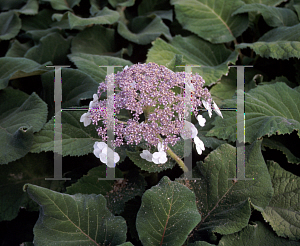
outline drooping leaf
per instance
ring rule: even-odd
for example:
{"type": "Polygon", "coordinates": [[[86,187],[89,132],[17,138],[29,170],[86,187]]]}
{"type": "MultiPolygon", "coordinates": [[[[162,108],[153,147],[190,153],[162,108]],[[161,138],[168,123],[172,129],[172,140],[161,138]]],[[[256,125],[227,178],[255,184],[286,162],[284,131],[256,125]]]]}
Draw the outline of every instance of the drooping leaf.
{"type": "Polygon", "coordinates": [[[171,0],[171,4],[175,6],[176,19],[177,19],[184,29],[186,29],[196,34],[207,41],[214,43],[223,43],[232,41],[246,30],[248,26],[248,20],[247,15],[232,16],[233,12],[244,4],[241,0],[222,0],[218,1],[196,0],[171,0]]]}
{"type": "Polygon", "coordinates": [[[30,42],[24,43],[20,43],[16,38],[9,49],[6,54],[5,57],[24,57],[25,54],[32,46],[30,42]]]}
{"type": "Polygon", "coordinates": [[[44,66],[52,63],[47,63],[42,65],[37,63],[36,62],[29,59],[17,57],[1,57],[0,60],[0,89],[3,89],[7,87],[9,80],[14,79],[32,76],[35,75],[39,75],[49,70],[44,66]]]}
{"type": "MultiPolygon", "coordinates": [[[[212,44],[199,38],[195,36],[183,37],[176,35],[170,43],[171,44],[167,43],[161,39],[158,39],[153,42],[153,47],[149,51],[147,55],[147,62],[154,62],[160,65],[165,65],[171,62],[176,54],[183,55],[183,58],[187,64],[201,66],[200,68],[196,67],[192,69],[192,73],[197,73],[202,76],[206,83],[204,84],[207,86],[211,85],[221,78],[221,76],[228,73],[228,65],[231,63],[235,64],[238,55],[237,51],[232,52],[227,49],[223,44],[212,44]]],[[[180,71],[184,71],[183,67],[180,71]]]]}
{"type": "Polygon", "coordinates": [[[241,49],[248,47],[252,48],[257,54],[263,57],[269,58],[269,57],[277,59],[288,59],[293,57],[300,58],[300,37],[298,34],[300,30],[300,24],[289,27],[281,27],[275,28],[264,34],[257,42],[249,44],[250,43],[242,43],[235,46],[241,49]]]}
{"type": "Polygon", "coordinates": [[[102,55],[109,52],[113,52],[115,50],[114,39],[114,29],[104,28],[105,27],[98,25],[96,25],[90,28],[87,28],[81,32],[75,37],[73,38],[72,42],[72,46],[71,50],[72,54],[77,53],[84,53],[96,55],[102,55]]]}
{"type": "MultiPolygon", "coordinates": [[[[292,89],[282,82],[278,82],[274,84],[259,86],[245,94],[245,141],[251,143],[265,135],[272,136],[270,135],[291,133],[292,131],[297,130],[299,137],[300,121],[300,92],[296,90],[298,87],[292,89]]],[[[231,112],[227,111],[222,113],[226,121],[218,118],[213,122],[214,127],[208,132],[206,136],[215,136],[222,139],[227,139],[232,142],[236,142],[236,112],[231,112]]],[[[236,100],[229,100],[225,105],[226,107],[231,108],[236,107],[236,100]]]]}
{"type": "Polygon", "coordinates": [[[182,245],[190,231],[198,224],[201,219],[196,207],[195,199],[195,195],[184,186],[172,181],[165,175],[158,184],[145,192],[142,198],[142,205],[137,215],[136,226],[142,244],[146,246],[163,245],[182,245]]]}
{"type": "Polygon", "coordinates": [[[225,235],[231,234],[239,231],[247,225],[251,214],[250,201],[258,210],[262,211],[269,203],[272,197],[273,193],[270,177],[263,157],[261,153],[261,141],[257,141],[250,145],[246,146],[246,150],[245,163],[238,163],[238,165],[245,165],[245,178],[251,178],[248,180],[238,180],[234,183],[231,179],[236,178],[236,173],[237,165],[236,148],[228,144],[223,144],[213,151],[206,157],[204,162],[197,162],[197,167],[193,168],[193,178],[198,178],[201,180],[176,180],[185,185],[195,193],[197,207],[201,215],[202,219],[201,223],[197,225],[194,235],[210,232],[216,232],[225,235]]]}
{"type": "Polygon", "coordinates": [[[288,139],[284,139],[281,137],[285,135],[278,135],[280,136],[275,135],[268,138],[264,138],[263,141],[263,146],[267,147],[271,149],[275,149],[279,150],[284,153],[286,157],[288,162],[291,163],[300,164],[300,158],[296,156],[292,153],[288,147],[289,144],[290,146],[292,142],[294,144],[296,143],[289,141],[288,143],[288,139]]]}
{"type": "Polygon", "coordinates": [[[105,244],[118,245],[124,243],[126,239],[127,226],[125,220],[119,216],[115,216],[107,209],[105,198],[101,195],[97,195],[93,194],[89,195],[79,194],[71,195],[55,192],[45,188],[30,184],[25,184],[23,190],[36,202],[42,207],[39,218],[34,228],[34,241],[35,245],[53,245],[61,244],[78,245],[79,241],[81,246],[90,245],[107,245],[105,244]]]}
{"type": "Polygon", "coordinates": [[[277,235],[263,223],[259,221],[254,222],[254,223],[247,225],[248,226],[241,231],[231,235],[227,235],[222,237],[218,245],[221,246],[225,246],[229,245],[231,246],[250,245],[263,246],[268,245],[279,246],[283,245],[288,246],[295,246],[299,245],[299,243],[294,241],[290,241],[286,239],[275,236],[277,235]]]}
{"type": "Polygon", "coordinates": [[[0,140],[0,164],[5,164],[18,159],[26,155],[29,151],[33,142],[33,133],[39,131],[45,123],[47,118],[47,104],[41,100],[38,95],[34,92],[29,96],[29,95],[21,91],[9,88],[0,91],[0,140]]]}
{"type": "Polygon", "coordinates": [[[16,161],[9,163],[9,165],[1,165],[0,182],[0,221],[6,220],[9,221],[15,218],[18,214],[20,207],[26,208],[28,210],[34,210],[38,211],[38,207],[22,190],[23,185],[27,182],[57,191],[61,191],[64,181],[58,181],[44,180],[53,176],[54,159],[49,156],[53,157],[53,153],[49,155],[49,153],[35,154],[28,153],[26,156],[16,161]]]}
{"type": "Polygon", "coordinates": [[[56,10],[68,10],[72,11],[72,9],[74,6],[79,4],[81,0],[66,0],[62,1],[58,0],[40,0],[43,2],[50,2],[52,8],[56,10]]]}
{"type": "Polygon", "coordinates": [[[264,19],[268,25],[272,27],[287,26],[291,26],[295,25],[299,23],[297,16],[292,10],[286,8],[282,8],[269,6],[262,4],[254,3],[252,4],[247,4],[242,6],[233,13],[232,15],[234,15],[247,12],[257,11],[261,13],[264,18],[264,19]]]}
{"type": "Polygon", "coordinates": [[[73,14],[74,13],[68,12],[66,13],[69,21],[69,25],[71,29],[75,27],[76,26],[85,26],[93,24],[111,24],[116,23],[120,16],[118,12],[116,11],[111,10],[106,7],[105,7],[95,15],[95,17],[86,18],[82,18],[73,14]]]}
{"type": "Polygon", "coordinates": [[[300,197],[300,178],[297,176],[281,168],[279,164],[273,161],[268,161],[268,165],[269,171],[274,189],[274,195],[269,204],[264,210],[262,214],[265,220],[270,223],[270,224],[279,237],[287,237],[291,240],[300,240],[300,224],[299,220],[300,212],[300,205],[299,201],[300,197]]]}
{"type": "MultiPolygon", "coordinates": [[[[72,62],[74,62],[78,69],[88,74],[95,80],[100,83],[104,81],[107,74],[107,69],[105,68],[101,68],[98,66],[123,66],[125,67],[126,65],[131,66],[132,64],[130,61],[123,59],[115,57],[108,56],[87,54],[81,53],[78,53],[74,54],[69,54],[68,57],[72,62]]],[[[123,68],[117,67],[114,69],[115,73],[123,70],[123,68]]]]}
{"type": "Polygon", "coordinates": [[[111,7],[116,8],[118,6],[126,7],[130,7],[134,5],[135,4],[135,0],[108,0],[108,2],[113,6],[111,7]]]}
{"type": "Polygon", "coordinates": [[[52,16],[55,12],[54,10],[50,9],[44,9],[40,11],[39,11],[37,15],[33,16],[21,16],[22,22],[22,30],[26,31],[30,31],[45,30],[49,28],[51,24],[52,22],[53,24],[52,16]]]}
{"type": "Polygon", "coordinates": [[[71,41],[71,39],[69,39],[65,40],[61,35],[55,32],[51,33],[44,37],[40,39],[40,44],[33,47],[29,49],[26,53],[24,57],[35,61],[41,64],[50,61],[54,64],[58,64],[62,65],[66,63],[66,56],[69,52],[70,45],[71,41]]]}
{"type": "Polygon", "coordinates": [[[30,15],[36,15],[38,13],[38,9],[39,5],[37,0],[28,0],[26,4],[21,8],[16,10],[15,11],[21,14],[30,15]]]}
{"type": "Polygon", "coordinates": [[[127,27],[123,22],[119,21],[118,24],[118,33],[126,39],[135,43],[143,45],[149,44],[150,42],[154,40],[162,34],[171,41],[172,37],[169,31],[169,29],[163,22],[161,18],[157,16],[152,20],[152,19],[148,17],[138,16],[140,17],[135,17],[132,21],[130,27],[130,31],[127,27]]]}
{"type": "Polygon", "coordinates": [[[139,16],[149,14],[158,11],[169,10],[171,6],[168,0],[154,0],[150,1],[144,0],[139,4],[138,9],[138,14],[139,16]]]}
{"type": "Polygon", "coordinates": [[[19,32],[21,28],[21,20],[16,12],[12,11],[10,11],[6,12],[0,13],[0,40],[8,40],[15,37],[19,32]]]}

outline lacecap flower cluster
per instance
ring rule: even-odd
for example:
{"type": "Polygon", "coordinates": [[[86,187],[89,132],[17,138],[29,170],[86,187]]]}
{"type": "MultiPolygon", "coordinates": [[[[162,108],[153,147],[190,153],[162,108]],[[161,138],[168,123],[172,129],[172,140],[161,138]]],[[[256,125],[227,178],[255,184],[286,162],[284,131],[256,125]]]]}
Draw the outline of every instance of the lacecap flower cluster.
{"type": "MultiPolygon", "coordinates": [[[[197,137],[198,131],[193,124],[184,120],[185,101],[182,93],[175,93],[176,88],[184,92],[186,72],[174,72],[163,66],[160,66],[154,63],[147,64],[136,64],[129,67],[127,65],[122,72],[106,76],[105,82],[99,85],[97,93],[93,95],[93,101],[90,102],[88,112],[82,115],[80,120],[86,127],[91,123],[97,126],[99,121],[103,121],[104,127],[97,128],[98,134],[104,142],[96,142],[94,146],[94,155],[104,163],[107,163],[107,152],[112,151],[105,142],[107,141],[107,126],[114,124],[116,139],[112,143],[114,147],[118,147],[124,144],[124,139],[126,139],[128,144],[139,144],[143,138],[148,144],[148,146],[157,146],[158,152],[151,154],[149,150],[145,150],[139,155],[143,158],[156,164],[162,164],[167,161],[166,152],[168,144],[175,145],[180,138],[179,135],[184,139],[193,138],[198,154],[202,154],[205,149],[203,142],[197,137]],[[107,90],[107,83],[114,83],[115,89],[120,91],[114,97],[115,117],[111,119],[107,119],[107,99],[99,101],[101,94],[107,90]],[[126,122],[118,121],[118,115],[121,109],[127,109],[134,117],[126,122]],[[139,123],[141,114],[144,114],[145,121],[139,123]],[[185,122],[190,130],[186,131],[184,128],[185,122]]],[[[213,103],[213,109],[219,116],[223,117],[218,107],[212,100],[211,96],[207,88],[202,88],[205,82],[200,75],[190,73],[191,83],[187,84],[192,92],[191,101],[192,111],[197,119],[200,126],[204,126],[205,120],[197,111],[197,107],[205,106],[211,118],[212,113],[211,104],[213,103]]],[[[117,163],[120,159],[117,153],[114,153],[114,162],[117,163]]]]}

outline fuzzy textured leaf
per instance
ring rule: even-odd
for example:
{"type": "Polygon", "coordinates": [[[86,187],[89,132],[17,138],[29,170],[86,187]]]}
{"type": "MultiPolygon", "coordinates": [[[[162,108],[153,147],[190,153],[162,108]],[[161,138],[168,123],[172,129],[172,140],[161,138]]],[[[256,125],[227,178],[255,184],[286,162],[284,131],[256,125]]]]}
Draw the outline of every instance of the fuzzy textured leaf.
{"type": "Polygon", "coordinates": [[[172,246],[183,244],[187,236],[191,231],[200,221],[201,217],[196,207],[195,198],[195,194],[184,186],[176,182],[171,181],[167,176],[164,176],[158,184],[145,192],[142,198],[142,205],[137,215],[136,226],[141,241],[144,246],[152,246],[159,245],[163,246],[167,245],[172,246]]]}
{"type": "Polygon", "coordinates": [[[39,218],[34,228],[34,243],[36,246],[45,245],[53,246],[59,244],[78,245],[79,241],[82,246],[94,245],[99,246],[104,244],[118,245],[125,242],[127,229],[126,222],[122,217],[113,215],[107,208],[105,198],[101,195],[85,195],[81,194],[69,195],[56,192],[35,185],[25,184],[23,190],[28,193],[31,198],[41,206],[39,218]]]}

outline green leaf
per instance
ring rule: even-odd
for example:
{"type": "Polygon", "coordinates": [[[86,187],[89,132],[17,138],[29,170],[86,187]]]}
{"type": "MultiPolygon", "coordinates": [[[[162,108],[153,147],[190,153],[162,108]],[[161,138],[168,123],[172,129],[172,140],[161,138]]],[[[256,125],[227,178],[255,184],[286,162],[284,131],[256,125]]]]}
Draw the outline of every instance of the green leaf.
{"type": "MultiPolygon", "coordinates": [[[[62,111],[61,117],[62,127],[62,155],[65,156],[69,155],[72,156],[78,156],[85,155],[93,152],[93,146],[95,142],[100,140],[98,136],[94,125],[90,125],[86,127],[80,122],[80,118],[84,111],[62,111]]],[[[44,125],[43,129],[34,135],[33,143],[30,152],[35,153],[39,153],[43,151],[54,151],[54,117],[44,125]]],[[[98,125],[103,127],[102,123],[98,125]]]]}
{"type": "Polygon", "coordinates": [[[158,184],[145,192],[142,198],[142,204],[137,216],[136,223],[136,227],[141,241],[144,246],[167,245],[182,245],[190,232],[199,222],[202,219],[197,210],[195,200],[195,195],[184,186],[175,182],[173,182],[165,175],[158,184]]]}
{"type": "Polygon", "coordinates": [[[39,11],[37,15],[33,16],[21,16],[22,22],[22,30],[27,31],[41,30],[48,29],[50,26],[52,22],[53,24],[52,16],[55,12],[56,11],[48,9],[44,9],[40,11],[39,11]]]}
{"type": "MultiPolygon", "coordinates": [[[[274,84],[259,86],[249,91],[249,93],[245,93],[245,141],[251,143],[265,135],[272,136],[270,135],[291,133],[292,131],[297,130],[299,137],[300,121],[300,92],[296,90],[298,87],[292,89],[282,82],[278,82],[274,84]]],[[[214,127],[210,130],[206,136],[215,136],[222,139],[227,139],[232,142],[236,142],[236,112],[231,112],[227,111],[222,113],[225,120],[217,118],[213,123],[214,127]]],[[[224,106],[230,108],[236,107],[236,99],[228,101],[224,106]]]]}
{"type": "Polygon", "coordinates": [[[232,15],[249,12],[257,11],[261,13],[264,18],[264,19],[268,25],[272,27],[285,26],[291,26],[295,25],[299,23],[297,16],[292,10],[286,8],[282,8],[267,6],[263,4],[259,4],[253,3],[255,4],[247,4],[236,10],[232,15]]]}
{"type": "Polygon", "coordinates": [[[277,135],[266,138],[264,138],[263,141],[263,146],[267,147],[271,149],[275,149],[279,150],[284,153],[286,157],[288,162],[291,163],[300,164],[300,158],[296,156],[291,152],[287,146],[290,145],[291,142],[288,141],[288,139],[281,139],[282,135],[277,136],[277,135]]]}
{"type": "MultiPolygon", "coordinates": [[[[105,68],[101,68],[98,66],[123,66],[125,67],[126,65],[130,66],[133,64],[129,61],[124,59],[108,56],[87,54],[81,53],[77,53],[75,54],[69,54],[68,57],[78,68],[80,70],[88,74],[94,79],[98,82],[100,83],[104,81],[107,74],[107,69],[105,68]]],[[[116,67],[114,71],[117,72],[117,71],[121,71],[124,69],[116,67]]]]}
{"type": "Polygon", "coordinates": [[[43,245],[55,245],[59,244],[78,245],[79,241],[81,245],[104,245],[108,244],[115,245],[121,244],[125,242],[127,229],[126,222],[122,217],[112,215],[106,206],[106,199],[101,195],[85,195],[81,194],[71,195],[63,194],[30,184],[26,184],[23,189],[28,193],[31,198],[41,206],[39,218],[34,228],[34,243],[36,246],[43,245]]]}
{"type": "MultiPolygon", "coordinates": [[[[67,188],[67,193],[70,194],[82,193],[83,194],[99,194],[104,195],[107,201],[108,209],[114,214],[120,214],[124,209],[126,202],[132,199],[136,196],[142,196],[145,190],[145,187],[147,184],[143,176],[135,171],[131,171],[127,177],[122,182],[118,181],[108,180],[98,180],[98,178],[103,178],[106,174],[106,165],[101,165],[103,166],[96,167],[90,170],[87,175],[85,175],[74,184],[67,188]]],[[[115,177],[119,178],[123,178],[122,172],[116,167],[116,172],[115,177]]]]}
{"type": "Polygon", "coordinates": [[[9,12],[4,12],[0,14],[0,40],[8,40],[15,37],[19,32],[21,28],[21,20],[16,12],[12,11],[7,11],[9,12]]]}
{"type": "Polygon", "coordinates": [[[148,17],[139,16],[134,18],[130,24],[129,29],[126,26],[123,22],[119,21],[118,24],[118,33],[123,37],[128,40],[138,44],[145,45],[156,39],[158,37],[163,34],[167,39],[171,40],[172,38],[171,33],[170,35],[169,29],[163,22],[161,18],[157,16],[152,20],[152,19],[148,17]]]}
{"type": "Polygon", "coordinates": [[[177,19],[184,29],[186,29],[196,34],[207,41],[214,43],[223,43],[235,40],[235,38],[241,35],[248,27],[248,20],[247,15],[232,16],[233,12],[244,4],[241,0],[223,0],[217,1],[195,0],[171,0],[171,4],[175,6],[175,11],[177,19]]]}
{"type": "Polygon", "coordinates": [[[102,55],[106,53],[112,52],[115,50],[114,39],[115,32],[114,29],[106,28],[102,26],[98,25],[95,25],[95,26],[88,28],[85,29],[72,39],[72,45],[71,52],[72,54],[77,53],[84,53],[96,55],[102,55]]]}
{"type": "Polygon", "coordinates": [[[244,43],[234,46],[241,49],[249,47],[253,49],[257,54],[263,57],[269,58],[269,57],[277,59],[288,59],[293,57],[300,58],[300,37],[298,34],[300,31],[300,24],[289,27],[281,27],[275,28],[266,33],[256,42],[251,44],[244,43]]]}
{"type": "Polygon", "coordinates": [[[33,133],[40,130],[46,121],[47,115],[47,104],[41,100],[37,94],[34,91],[30,96],[21,91],[8,88],[0,91],[0,139],[2,139],[0,146],[0,164],[7,164],[7,163],[18,159],[26,155],[29,151],[31,147],[33,139],[33,133]]]}
{"type": "Polygon", "coordinates": [[[268,206],[264,210],[262,214],[265,220],[270,223],[270,224],[279,237],[287,237],[291,240],[300,240],[300,224],[299,220],[300,212],[299,214],[300,206],[299,202],[300,192],[299,188],[300,186],[300,178],[297,176],[281,168],[279,164],[273,161],[268,161],[268,165],[269,171],[274,189],[274,195],[268,206]]]}
{"type": "Polygon", "coordinates": [[[66,56],[69,52],[70,42],[71,44],[71,39],[69,39],[65,40],[60,34],[56,33],[51,33],[46,36],[42,38],[41,37],[40,44],[29,49],[25,55],[25,58],[33,60],[41,64],[50,61],[54,64],[65,64],[66,62],[66,56]]]}
{"type": "Polygon", "coordinates": [[[72,9],[75,5],[79,5],[79,4],[81,0],[63,0],[65,1],[57,0],[40,0],[43,2],[50,2],[51,5],[53,9],[58,10],[68,10],[72,11],[72,9]]]}
{"type": "Polygon", "coordinates": [[[154,0],[150,1],[146,0],[142,0],[138,7],[138,15],[140,16],[144,15],[148,15],[151,13],[161,10],[168,10],[171,8],[170,4],[168,0],[154,0]]]}
{"type": "Polygon", "coordinates": [[[130,7],[134,5],[135,4],[135,0],[108,0],[109,4],[112,5],[113,8],[116,8],[118,6],[126,7],[130,7]]]}
{"type": "Polygon", "coordinates": [[[18,214],[20,207],[26,208],[28,210],[34,210],[38,211],[38,207],[22,190],[23,185],[28,182],[58,191],[62,189],[64,181],[46,181],[45,178],[53,177],[53,165],[54,167],[53,153],[32,154],[28,153],[26,156],[16,161],[9,163],[9,165],[1,165],[0,182],[0,221],[6,220],[9,221],[15,218],[18,214]]]}
{"type": "Polygon", "coordinates": [[[116,11],[111,10],[106,7],[105,6],[102,10],[97,13],[95,17],[86,18],[82,18],[73,14],[74,13],[69,12],[65,13],[68,15],[69,25],[72,30],[75,26],[85,26],[93,24],[112,24],[118,21],[118,20],[120,16],[118,12],[116,11]]]}
{"type": "Polygon", "coordinates": [[[285,2],[285,0],[243,0],[246,4],[257,3],[266,5],[271,6],[276,6],[283,2],[285,2]]]}
{"type": "Polygon", "coordinates": [[[45,67],[45,65],[49,65],[49,63],[41,65],[29,59],[17,57],[4,57],[0,58],[0,89],[3,89],[7,87],[9,80],[37,75],[43,74],[45,72],[49,70],[45,67]]]}
{"type": "Polygon", "coordinates": [[[275,41],[273,42],[256,42],[252,44],[244,43],[234,46],[238,49],[243,49],[248,47],[254,50],[256,54],[260,55],[261,57],[279,59],[285,59],[294,58],[292,57],[300,58],[300,42],[296,41],[275,41]]]}
{"type": "Polygon", "coordinates": [[[3,0],[1,1],[0,2],[0,10],[3,11],[3,12],[8,10],[21,8],[24,3],[22,0],[3,0]]]}
{"type": "Polygon", "coordinates": [[[231,179],[236,177],[236,148],[228,144],[223,144],[213,151],[206,157],[204,162],[197,162],[197,166],[193,170],[194,177],[201,179],[192,181],[186,180],[176,180],[185,185],[195,193],[197,206],[202,218],[201,222],[193,233],[207,234],[207,231],[219,233],[225,235],[234,233],[239,231],[247,225],[251,214],[250,201],[258,210],[262,211],[269,203],[272,197],[273,193],[270,177],[263,157],[261,151],[261,141],[257,141],[250,145],[246,145],[245,170],[245,178],[252,178],[249,180],[238,180],[234,183],[231,179]]]}
{"type": "Polygon", "coordinates": [[[39,5],[37,0],[28,0],[26,4],[20,9],[16,10],[15,11],[21,14],[30,15],[34,15],[38,14],[38,9],[39,5]]]}
{"type": "Polygon", "coordinates": [[[26,43],[20,43],[17,39],[15,40],[14,40],[6,54],[5,57],[24,57],[25,54],[32,46],[30,41],[26,43]]]}
{"type": "MultiPolygon", "coordinates": [[[[192,69],[192,72],[201,75],[206,82],[205,85],[210,86],[211,85],[221,78],[221,76],[228,73],[228,65],[231,63],[235,64],[237,59],[238,55],[237,51],[232,52],[226,48],[223,44],[212,44],[199,38],[196,36],[183,37],[177,34],[173,39],[171,43],[167,43],[161,39],[158,39],[153,42],[153,47],[149,51],[147,55],[147,62],[154,62],[160,65],[165,65],[171,62],[176,54],[183,55],[183,58],[187,64],[202,66],[200,68],[196,67],[192,69]]],[[[181,68],[181,71],[184,71],[184,68],[181,68]]]]}
{"type": "Polygon", "coordinates": [[[270,229],[263,223],[259,221],[257,221],[251,224],[250,224],[245,228],[241,231],[231,235],[227,235],[222,237],[218,245],[221,246],[235,246],[248,245],[263,246],[267,245],[280,246],[284,245],[287,246],[298,246],[299,244],[298,242],[292,241],[282,238],[276,236],[274,232],[270,229]]]}

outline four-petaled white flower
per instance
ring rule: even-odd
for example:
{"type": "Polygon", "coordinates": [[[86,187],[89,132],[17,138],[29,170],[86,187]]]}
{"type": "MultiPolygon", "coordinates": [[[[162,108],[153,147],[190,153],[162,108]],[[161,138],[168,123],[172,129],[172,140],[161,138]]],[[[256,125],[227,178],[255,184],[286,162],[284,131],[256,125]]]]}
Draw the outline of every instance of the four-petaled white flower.
{"type": "Polygon", "coordinates": [[[126,65],[123,70],[123,71],[127,69],[128,69],[128,65],[126,65]]]}
{"type": "Polygon", "coordinates": [[[194,139],[194,142],[196,146],[197,153],[200,155],[203,153],[201,152],[205,150],[204,143],[199,139],[200,138],[196,136],[194,139]]]}
{"type": "Polygon", "coordinates": [[[186,139],[193,138],[198,135],[198,131],[197,129],[191,122],[185,121],[185,123],[187,126],[188,132],[190,128],[191,130],[191,135],[189,136],[188,137],[186,133],[182,133],[182,131],[180,134],[183,139],[186,139]]]}
{"type": "Polygon", "coordinates": [[[167,155],[164,151],[161,151],[153,153],[152,157],[152,161],[156,164],[163,164],[167,162],[167,155]]]}
{"type": "Polygon", "coordinates": [[[222,114],[215,102],[213,100],[213,105],[214,109],[213,109],[217,114],[223,118],[222,114]]]}
{"type": "Polygon", "coordinates": [[[86,113],[85,113],[81,116],[80,121],[81,122],[83,122],[85,127],[89,125],[91,122],[91,116],[90,118],[91,114],[88,112],[86,113]]]}
{"type": "Polygon", "coordinates": [[[203,105],[208,111],[209,116],[211,119],[212,114],[211,105],[207,102],[204,100],[202,100],[203,105]]]}
{"type": "Polygon", "coordinates": [[[141,158],[145,159],[149,162],[152,162],[152,154],[147,150],[142,150],[144,151],[140,154],[141,158]]]}
{"type": "Polygon", "coordinates": [[[101,162],[105,163],[108,167],[113,168],[114,168],[116,163],[120,160],[120,156],[110,148],[108,147],[106,143],[102,142],[95,142],[94,147],[94,152],[93,150],[94,155],[98,158],[100,158],[101,162]],[[111,165],[109,166],[107,162],[107,154],[109,154],[110,155],[113,151],[114,157],[114,162],[113,164],[109,163],[111,165]]]}
{"type": "Polygon", "coordinates": [[[204,127],[206,120],[202,115],[198,115],[197,118],[198,121],[200,126],[204,127]]]}

